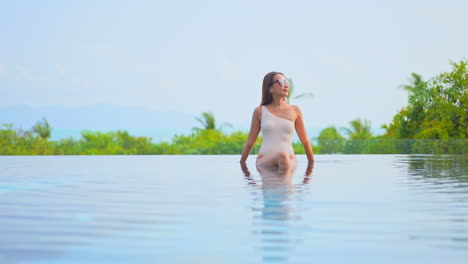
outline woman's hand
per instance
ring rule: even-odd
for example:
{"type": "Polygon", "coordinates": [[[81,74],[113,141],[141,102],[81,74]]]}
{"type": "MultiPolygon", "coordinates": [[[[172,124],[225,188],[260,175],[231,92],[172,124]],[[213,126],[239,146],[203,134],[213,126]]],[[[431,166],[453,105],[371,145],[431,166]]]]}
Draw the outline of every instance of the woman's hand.
{"type": "Polygon", "coordinates": [[[310,181],[310,177],[312,174],[314,166],[314,161],[309,161],[305,172],[305,176],[303,182],[303,184],[306,184],[310,181]]]}
{"type": "Polygon", "coordinates": [[[251,175],[250,171],[249,171],[246,163],[241,161],[240,163],[241,167],[241,169],[246,177],[249,177],[251,175]]]}

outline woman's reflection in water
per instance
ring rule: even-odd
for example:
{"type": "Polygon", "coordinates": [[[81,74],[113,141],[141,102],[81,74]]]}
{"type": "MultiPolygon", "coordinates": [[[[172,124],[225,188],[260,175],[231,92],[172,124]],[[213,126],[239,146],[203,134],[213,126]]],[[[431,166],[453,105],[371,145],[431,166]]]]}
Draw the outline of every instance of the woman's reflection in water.
{"type": "Polygon", "coordinates": [[[256,191],[253,192],[254,212],[260,211],[262,215],[255,215],[254,218],[255,233],[261,236],[261,250],[264,262],[280,262],[287,261],[291,245],[301,241],[300,237],[296,236],[301,232],[301,227],[294,227],[294,225],[299,225],[301,220],[300,211],[296,209],[305,185],[309,183],[313,168],[313,163],[309,163],[307,167],[301,183],[293,184],[293,178],[296,168],[261,167],[257,167],[261,179],[255,180],[244,162],[241,167],[248,185],[255,190],[261,190],[261,194],[256,191]],[[263,201],[262,205],[257,204],[259,200],[263,201]]]}

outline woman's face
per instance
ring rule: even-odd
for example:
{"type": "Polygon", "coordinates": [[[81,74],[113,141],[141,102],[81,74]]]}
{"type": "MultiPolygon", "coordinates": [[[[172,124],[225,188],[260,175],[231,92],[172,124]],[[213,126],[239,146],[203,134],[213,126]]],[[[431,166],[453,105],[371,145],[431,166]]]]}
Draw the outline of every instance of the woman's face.
{"type": "Polygon", "coordinates": [[[288,96],[289,88],[289,82],[286,78],[286,77],[280,74],[276,74],[274,77],[273,81],[273,85],[270,88],[270,93],[271,91],[272,95],[276,95],[282,97],[286,97],[288,96]]]}

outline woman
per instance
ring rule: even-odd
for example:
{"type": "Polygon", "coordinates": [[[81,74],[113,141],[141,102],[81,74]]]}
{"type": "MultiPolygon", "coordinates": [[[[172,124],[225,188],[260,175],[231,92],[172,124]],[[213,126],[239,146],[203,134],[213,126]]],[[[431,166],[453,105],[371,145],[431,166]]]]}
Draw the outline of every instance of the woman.
{"type": "Polygon", "coordinates": [[[255,108],[252,119],[250,132],[246,143],[243,150],[240,162],[245,163],[261,129],[263,139],[256,162],[257,167],[273,166],[281,168],[286,168],[295,167],[297,163],[291,143],[294,130],[295,129],[304,147],[309,163],[310,164],[314,162],[314,158],[312,148],[308,137],[306,131],[301,111],[299,106],[289,105],[286,100],[289,90],[289,83],[284,74],[277,72],[271,72],[266,74],[263,80],[262,91],[262,100],[261,105],[255,108]]]}

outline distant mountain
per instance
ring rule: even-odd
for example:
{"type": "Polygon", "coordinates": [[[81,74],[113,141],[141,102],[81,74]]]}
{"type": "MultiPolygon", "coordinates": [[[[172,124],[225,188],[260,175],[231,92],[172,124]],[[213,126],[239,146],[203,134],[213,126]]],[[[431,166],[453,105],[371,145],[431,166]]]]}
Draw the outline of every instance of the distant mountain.
{"type": "Polygon", "coordinates": [[[80,135],[80,131],[85,130],[92,130],[105,131],[121,129],[130,131],[137,136],[152,136],[153,138],[166,140],[176,133],[181,133],[190,132],[192,127],[199,126],[193,114],[174,112],[158,112],[143,108],[99,104],[82,107],[69,108],[65,107],[32,107],[21,105],[17,105],[0,108],[0,124],[12,123],[15,128],[30,129],[35,123],[43,118],[47,119],[53,129],[52,134],[52,139],[58,139],[71,136],[76,137],[80,135]]]}

